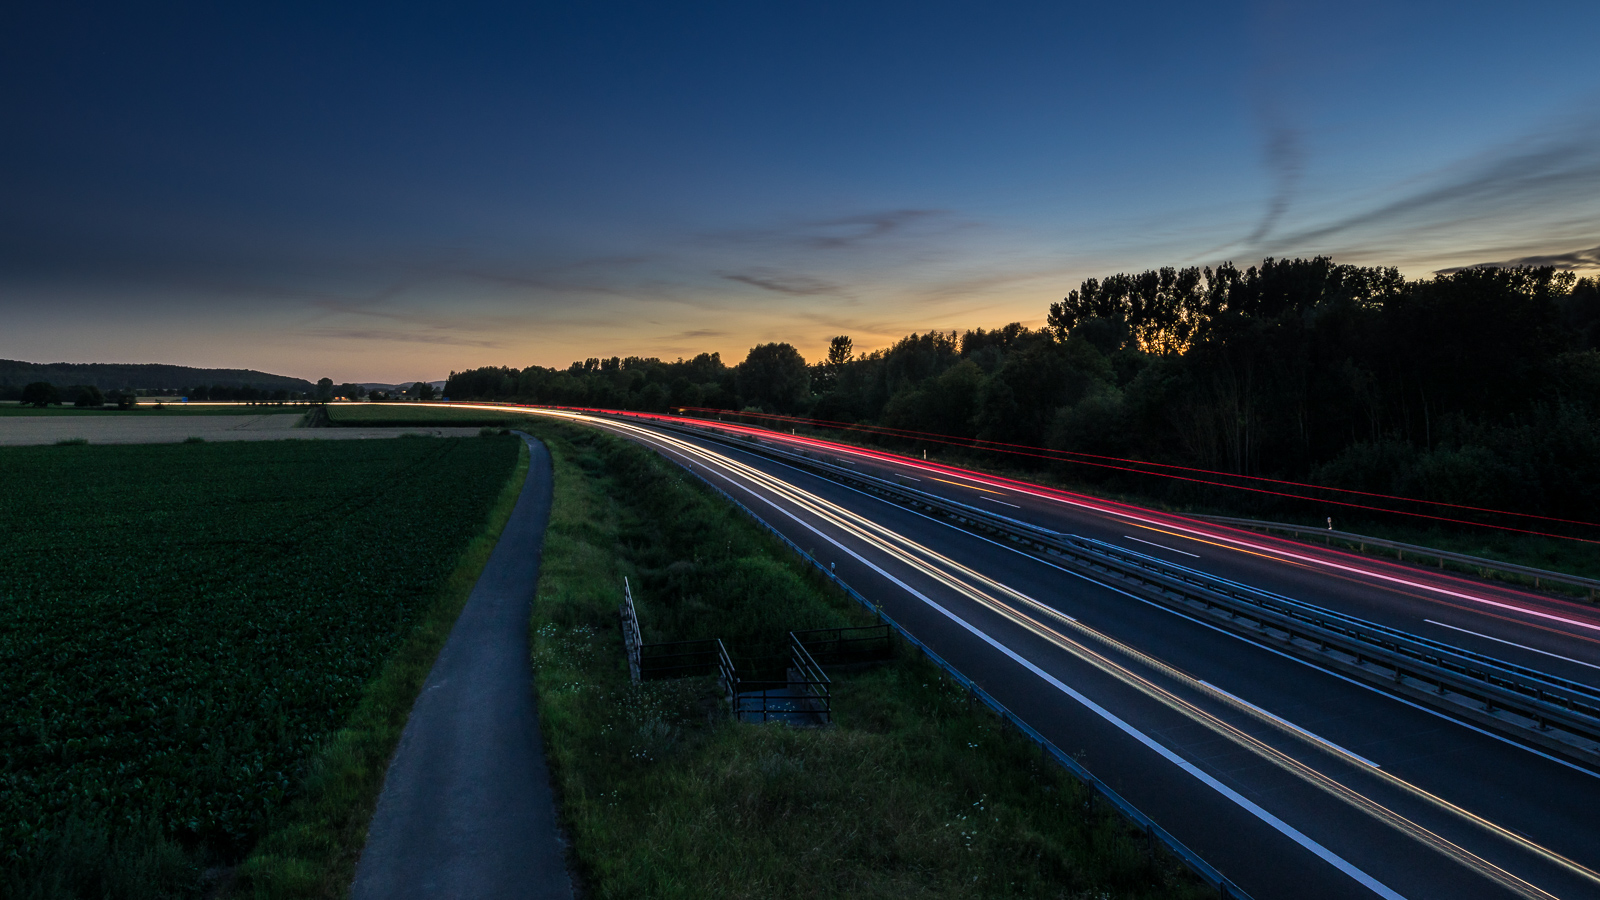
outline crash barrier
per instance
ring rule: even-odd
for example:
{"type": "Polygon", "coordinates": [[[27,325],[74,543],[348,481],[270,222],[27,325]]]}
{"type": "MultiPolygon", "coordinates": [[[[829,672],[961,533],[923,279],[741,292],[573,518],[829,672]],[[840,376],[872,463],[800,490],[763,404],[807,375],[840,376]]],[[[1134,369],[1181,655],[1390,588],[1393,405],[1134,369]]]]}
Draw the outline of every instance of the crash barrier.
{"type": "MultiPolygon", "coordinates": [[[[1075,760],[914,636],[878,606],[869,601],[808,552],[795,543],[748,507],[683,463],[666,456],[709,489],[748,516],[849,596],[876,615],[883,624],[921,653],[963,689],[1023,735],[1040,747],[1041,753],[1059,764],[1144,834],[1148,847],[1163,846],[1206,883],[1216,889],[1221,900],[1251,900],[1247,893],[1075,760]]],[[[700,437],[701,432],[674,428],[700,437]]]]}
{"type": "Polygon", "coordinates": [[[658,425],[758,453],[923,512],[934,513],[969,530],[986,532],[1048,555],[1057,563],[1090,579],[1193,614],[1258,643],[1269,642],[1323,667],[1384,685],[1388,689],[1595,765],[1600,763],[1600,690],[1585,684],[1326,609],[1098,541],[1057,532],[801,454],[758,443],[730,440],[694,429],[658,425]]]}
{"type": "Polygon", "coordinates": [[[1600,599],[1600,580],[1503,562],[1496,560],[1348,532],[1257,520],[1207,515],[1193,515],[1189,517],[1219,524],[1270,532],[1283,532],[1304,538],[1320,538],[1329,543],[1336,540],[1363,552],[1370,546],[1394,550],[1402,562],[1408,553],[1416,560],[1437,560],[1441,570],[1448,561],[1478,572],[1494,572],[1517,575],[1531,580],[1535,588],[1542,588],[1546,583],[1566,585],[1586,591],[1589,601],[1600,599]]]}

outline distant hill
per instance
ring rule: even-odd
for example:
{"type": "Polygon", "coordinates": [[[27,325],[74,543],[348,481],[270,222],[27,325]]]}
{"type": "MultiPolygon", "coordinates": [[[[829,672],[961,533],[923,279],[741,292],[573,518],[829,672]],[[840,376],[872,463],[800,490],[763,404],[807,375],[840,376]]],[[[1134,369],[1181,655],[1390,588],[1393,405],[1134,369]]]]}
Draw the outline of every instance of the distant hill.
{"type": "Polygon", "coordinates": [[[0,396],[15,395],[25,384],[43,381],[59,386],[92,385],[103,391],[118,390],[176,390],[200,385],[239,388],[251,387],[265,390],[314,391],[315,385],[305,380],[251,370],[231,369],[209,369],[157,364],[61,363],[40,364],[14,360],[0,360],[0,396]]]}
{"type": "MultiPolygon", "coordinates": [[[[390,392],[399,392],[408,390],[417,382],[407,382],[394,384],[378,383],[361,383],[360,387],[369,390],[376,390],[390,392]]],[[[429,382],[435,389],[442,390],[447,382],[443,380],[429,382]]]]}

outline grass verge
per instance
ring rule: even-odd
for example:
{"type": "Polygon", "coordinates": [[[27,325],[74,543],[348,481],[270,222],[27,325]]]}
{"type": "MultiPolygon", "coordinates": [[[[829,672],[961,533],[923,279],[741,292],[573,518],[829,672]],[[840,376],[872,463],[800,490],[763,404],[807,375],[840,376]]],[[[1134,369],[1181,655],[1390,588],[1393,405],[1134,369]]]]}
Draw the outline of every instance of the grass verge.
{"type": "Polygon", "coordinates": [[[833,727],[810,729],[734,724],[707,679],[630,683],[615,615],[624,575],[632,579],[646,641],[721,636],[736,654],[780,647],[789,629],[870,622],[868,615],[740,513],[657,455],[619,439],[570,425],[534,420],[525,427],[545,440],[555,464],[555,497],[531,628],[534,672],[543,731],[580,882],[594,898],[963,897],[1203,897],[1210,891],[1169,857],[1145,852],[1143,837],[1094,802],[1088,791],[956,687],[934,665],[902,646],[898,658],[876,668],[835,675],[833,727]]]}
{"type": "Polygon", "coordinates": [[[269,832],[239,868],[230,895],[271,900],[294,898],[339,898],[347,895],[388,765],[415,700],[516,504],[529,469],[529,452],[523,444],[514,470],[494,503],[482,531],[468,544],[432,606],[366,689],[348,724],[333,735],[315,754],[300,797],[271,826],[269,832]]]}

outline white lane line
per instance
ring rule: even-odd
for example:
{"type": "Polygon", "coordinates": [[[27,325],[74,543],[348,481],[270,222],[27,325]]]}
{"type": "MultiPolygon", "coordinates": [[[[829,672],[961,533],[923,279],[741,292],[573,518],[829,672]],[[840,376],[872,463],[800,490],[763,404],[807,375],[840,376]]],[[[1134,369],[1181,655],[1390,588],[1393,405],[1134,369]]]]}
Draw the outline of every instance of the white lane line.
{"type": "Polygon", "coordinates": [[[1556,654],[1521,644],[1479,633],[1455,626],[1429,619],[1424,619],[1426,623],[1449,629],[1532,652],[1590,668],[1600,670],[1600,666],[1556,654]]]}
{"type": "Polygon", "coordinates": [[[906,475],[899,473],[894,473],[897,477],[919,482],[922,480],[912,476],[906,475]]]}
{"type": "Polygon", "coordinates": [[[997,503],[1001,505],[1005,505],[1012,508],[1021,509],[1019,505],[1014,504],[987,497],[981,497],[978,499],[986,500],[993,503],[997,503]]]}
{"type": "Polygon", "coordinates": [[[1173,552],[1192,557],[1197,559],[1202,558],[1197,554],[1180,550],[1131,536],[1125,535],[1123,537],[1126,539],[1173,552]]]}
{"type": "Polygon", "coordinates": [[[1111,712],[1056,678],[1035,664],[858,553],[763,495],[757,493],[728,475],[718,472],[722,478],[857,560],[985,643],[989,645],[1182,770],[1362,885],[1387,900],[1406,900],[1402,896],[1356,866],[1221,782],[1111,712]]]}
{"type": "MultiPolygon", "coordinates": [[[[1449,715],[1442,711],[1424,706],[1366,683],[1333,671],[1199,619],[1181,611],[1100,582],[1004,543],[963,530],[951,523],[913,510],[913,514],[941,527],[948,528],[1081,580],[1092,586],[1112,592],[1207,629],[1252,648],[1264,651],[1319,674],[1334,678],[1362,690],[1481,735],[1592,778],[1600,779],[1600,773],[1449,715]]],[[[891,505],[890,501],[854,488],[843,487],[868,499],[891,505]]]]}
{"type": "Polygon", "coordinates": [[[1199,683],[1244,705],[1294,731],[1316,742],[1326,746],[1376,769],[1382,768],[1378,764],[1335,743],[1305,729],[1255,704],[1201,679],[1199,683]]]}

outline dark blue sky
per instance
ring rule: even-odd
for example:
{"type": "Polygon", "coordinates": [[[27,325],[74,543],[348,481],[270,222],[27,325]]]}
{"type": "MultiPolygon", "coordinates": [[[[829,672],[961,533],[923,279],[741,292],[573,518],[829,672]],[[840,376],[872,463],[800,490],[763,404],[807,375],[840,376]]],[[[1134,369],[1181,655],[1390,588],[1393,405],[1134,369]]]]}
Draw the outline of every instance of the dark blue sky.
{"type": "Polygon", "coordinates": [[[735,362],[753,342],[788,339],[813,358],[831,335],[848,332],[865,349],[912,331],[1035,321],[1082,278],[1133,268],[1326,253],[1353,263],[1397,265],[1415,277],[1450,266],[1542,256],[1594,268],[1600,221],[1600,4],[1359,3],[1127,4],[565,4],[307,7],[42,5],[0,12],[0,358],[249,366],[309,377],[409,380],[480,364],[560,364],[596,354],[684,355],[716,349],[735,362]]]}

